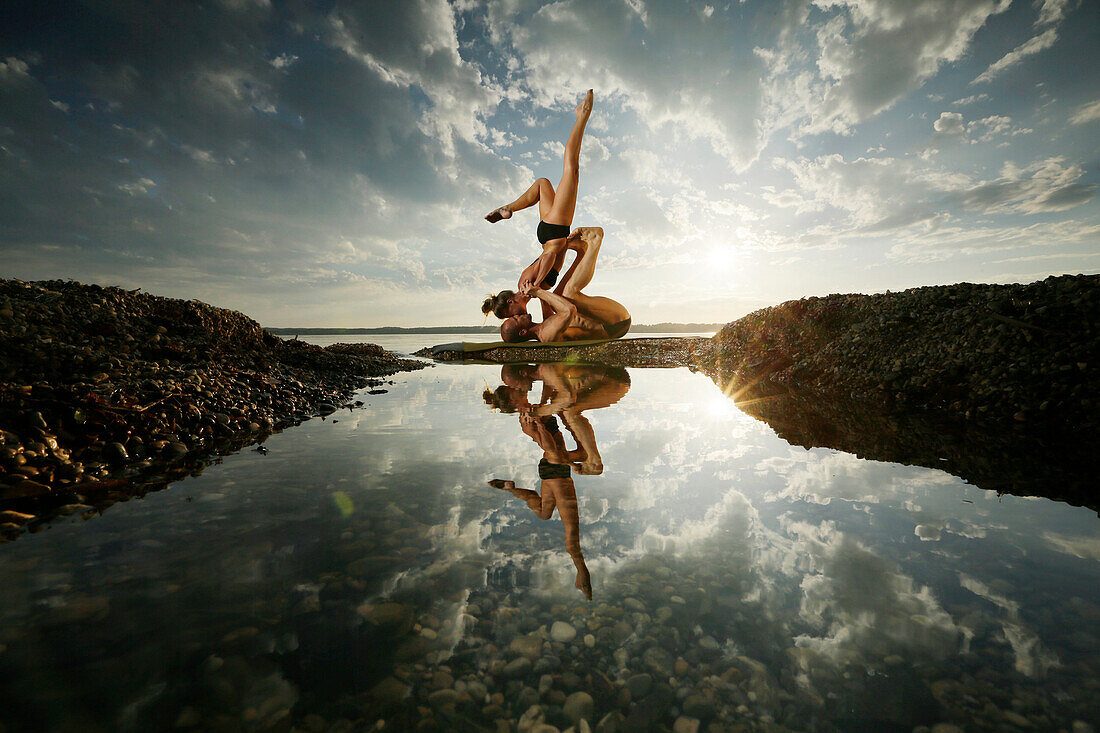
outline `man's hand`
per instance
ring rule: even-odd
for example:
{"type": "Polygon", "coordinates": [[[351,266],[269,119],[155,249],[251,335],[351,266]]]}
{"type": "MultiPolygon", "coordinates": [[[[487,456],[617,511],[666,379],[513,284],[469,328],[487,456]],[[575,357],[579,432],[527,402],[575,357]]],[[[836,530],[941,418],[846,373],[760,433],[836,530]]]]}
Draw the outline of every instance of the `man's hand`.
{"type": "Polygon", "coordinates": [[[525,281],[520,284],[520,292],[524,295],[531,297],[536,297],[536,293],[540,290],[535,284],[529,281],[525,281]]]}

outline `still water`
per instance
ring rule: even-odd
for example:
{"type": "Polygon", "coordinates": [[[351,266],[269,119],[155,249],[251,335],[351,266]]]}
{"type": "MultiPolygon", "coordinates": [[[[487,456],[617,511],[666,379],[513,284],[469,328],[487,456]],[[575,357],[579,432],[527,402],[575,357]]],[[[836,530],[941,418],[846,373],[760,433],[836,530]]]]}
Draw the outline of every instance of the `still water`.
{"type": "Polygon", "coordinates": [[[1096,512],[1042,499],[999,497],[937,470],[862,460],[836,451],[793,447],[734,406],[707,377],[687,371],[443,364],[393,378],[386,394],[360,395],[365,404],[269,437],[266,454],[247,449],[174,486],[85,520],[74,516],[0,548],[0,728],[7,730],[542,730],[696,730],[898,730],[951,723],[965,730],[1088,730],[1100,705],[1100,541],[1096,512]]]}

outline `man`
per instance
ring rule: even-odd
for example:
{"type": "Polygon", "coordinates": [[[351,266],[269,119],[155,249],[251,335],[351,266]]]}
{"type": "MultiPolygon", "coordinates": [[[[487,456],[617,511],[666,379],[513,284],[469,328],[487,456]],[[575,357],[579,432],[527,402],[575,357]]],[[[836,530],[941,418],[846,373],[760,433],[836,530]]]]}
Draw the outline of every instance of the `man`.
{"type": "Polygon", "coordinates": [[[586,295],[582,291],[592,280],[604,232],[601,227],[580,227],[569,236],[569,243],[581,253],[564,277],[558,292],[550,292],[532,285],[516,297],[516,306],[524,312],[509,316],[501,325],[501,338],[508,343],[535,340],[547,343],[593,339],[619,339],[628,332],[632,317],[623,305],[607,297],[586,295]],[[526,310],[526,304],[532,297],[542,301],[547,317],[540,323],[535,323],[526,310]]]}

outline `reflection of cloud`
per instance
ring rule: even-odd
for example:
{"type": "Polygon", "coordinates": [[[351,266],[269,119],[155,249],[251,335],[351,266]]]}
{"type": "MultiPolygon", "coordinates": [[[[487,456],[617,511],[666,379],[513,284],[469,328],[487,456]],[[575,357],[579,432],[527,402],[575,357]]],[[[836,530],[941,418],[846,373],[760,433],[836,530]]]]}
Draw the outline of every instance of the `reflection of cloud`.
{"type": "Polygon", "coordinates": [[[1072,537],[1052,532],[1044,532],[1041,537],[1052,547],[1058,551],[1073,555],[1079,558],[1083,559],[1100,561],[1100,537],[1072,537]]]}
{"type": "Polygon", "coordinates": [[[1019,617],[1019,603],[995,592],[982,582],[964,573],[959,573],[960,586],[1001,608],[1006,616],[1000,620],[1004,634],[1015,655],[1015,670],[1031,677],[1043,676],[1049,668],[1059,665],[1058,657],[1052,652],[1044,648],[1036,633],[1025,626],[1019,617]]]}
{"type": "Polygon", "coordinates": [[[812,648],[838,662],[861,658],[877,658],[902,651],[910,658],[942,658],[958,649],[960,631],[951,618],[941,607],[927,586],[918,586],[913,579],[848,535],[826,524],[821,526],[794,525],[790,528],[798,537],[795,551],[807,553],[821,572],[807,574],[801,582],[803,593],[800,615],[817,633],[804,633],[794,638],[798,646],[812,648]]]}

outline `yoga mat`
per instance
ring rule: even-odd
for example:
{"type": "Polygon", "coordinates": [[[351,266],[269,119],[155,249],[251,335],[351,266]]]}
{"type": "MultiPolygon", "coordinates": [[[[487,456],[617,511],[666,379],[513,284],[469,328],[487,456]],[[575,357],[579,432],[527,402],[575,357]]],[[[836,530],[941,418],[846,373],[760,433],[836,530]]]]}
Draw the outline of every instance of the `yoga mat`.
{"type": "Polygon", "coordinates": [[[464,342],[457,342],[433,346],[430,351],[434,355],[445,352],[459,352],[471,354],[499,348],[521,350],[535,350],[549,348],[567,348],[600,344],[618,340],[627,341],[631,339],[595,339],[544,343],[535,341],[512,343],[500,341],[484,343],[464,342]]]}

